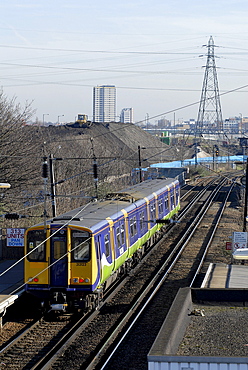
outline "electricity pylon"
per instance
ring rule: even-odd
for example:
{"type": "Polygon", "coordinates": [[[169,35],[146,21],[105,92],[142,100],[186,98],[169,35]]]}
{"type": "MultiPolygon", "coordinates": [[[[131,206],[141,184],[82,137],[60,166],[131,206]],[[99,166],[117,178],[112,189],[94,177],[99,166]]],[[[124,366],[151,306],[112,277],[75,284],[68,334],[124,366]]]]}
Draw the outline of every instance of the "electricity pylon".
{"type": "Polygon", "coordinates": [[[207,58],[207,62],[205,68],[205,72],[200,102],[197,121],[196,128],[196,134],[200,135],[204,132],[219,133],[223,131],[223,123],[219,92],[217,76],[215,61],[214,49],[217,45],[214,45],[213,37],[211,35],[209,40],[208,45],[203,45],[208,48],[207,58]]]}

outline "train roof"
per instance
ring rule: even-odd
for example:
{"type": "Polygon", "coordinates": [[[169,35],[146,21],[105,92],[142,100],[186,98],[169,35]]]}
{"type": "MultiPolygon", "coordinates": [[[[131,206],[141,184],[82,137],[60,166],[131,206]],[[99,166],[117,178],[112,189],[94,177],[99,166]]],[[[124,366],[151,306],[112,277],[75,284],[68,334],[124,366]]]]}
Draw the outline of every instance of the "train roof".
{"type": "Polygon", "coordinates": [[[109,196],[113,196],[117,197],[118,196],[121,198],[126,196],[128,200],[128,197],[132,199],[132,201],[136,201],[158,192],[161,189],[165,188],[165,187],[170,185],[173,183],[178,183],[178,180],[177,180],[173,178],[168,178],[166,179],[155,179],[149,180],[139,183],[120,191],[114,193],[110,193],[109,196]]]}
{"type": "MultiPolygon", "coordinates": [[[[109,194],[105,200],[92,202],[77,208],[51,219],[47,220],[47,225],[62,225],[67,223],[73,226],[80,226],[95,230],[100,226],[108,225],[107,218],[115,215],[115,219],[122,209],[130,208],[133,203],[143,199],[146,197],[153,196],[153,193],[160,193],[160,190],[178,181],[174,179],[156,179],[154,180],[150,180],[137,184],[118,192],[109,194]]],[[[38,224],[42,226],[42,223],[38,224]]]]}
{"type": "Polygon", "coordinates": [[[54,218],[48,221],[49,224],[62,224],[69,220],[70,225],[86,227],[87,228],[92,229],[94,225],[101,224],[101,226],[108,223],[105,219],[116,213],[117,211],[127,207],[127,206],[131,204],[127,201],[123,201],[109,200],[107,201],[98,201],[90,203],[86,205],[70,211],[64,214],[54,218]]]}

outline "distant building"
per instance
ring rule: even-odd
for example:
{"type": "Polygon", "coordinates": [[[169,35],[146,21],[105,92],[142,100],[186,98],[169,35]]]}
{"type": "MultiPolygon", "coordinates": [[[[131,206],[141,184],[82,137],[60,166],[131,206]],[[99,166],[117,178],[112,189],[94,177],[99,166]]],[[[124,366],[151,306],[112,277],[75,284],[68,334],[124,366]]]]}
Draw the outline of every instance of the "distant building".
{"type": "Polygon", "coordinates": [[[243,131],[246,132],[248,131],[248,117],[242,117],[241,120],[241,129],[243,133],[243,131]]]}
{"type": "Polygon", "coordinates": [[[123,108],[120,115],[120,122],[123,123],[133,123],[133,108],[123,108]]]}
{"type": "Polygon", "coordinates": [[[240,129],[241,123],[241,118],[239,117],[230,117],[232,118],[225,119],[223,123],[223,130],[224,132],[233,133],[238,133],[240,129]]]}
{"type": "Polygon", "coordinates": [[[162,118],[158,120],[158,124],[156,125],[160,128],[164,128],[165,127],[170,128],[171,126],[171,121],[168,120],[164,118],[162,118]]]}
{"type": "Polygon", "coordinates": [[[98,86],[93,88],[93,122],[115,122],[116,112],[116,87],[113,85],[101,85],[103,86],[98,86]]]}

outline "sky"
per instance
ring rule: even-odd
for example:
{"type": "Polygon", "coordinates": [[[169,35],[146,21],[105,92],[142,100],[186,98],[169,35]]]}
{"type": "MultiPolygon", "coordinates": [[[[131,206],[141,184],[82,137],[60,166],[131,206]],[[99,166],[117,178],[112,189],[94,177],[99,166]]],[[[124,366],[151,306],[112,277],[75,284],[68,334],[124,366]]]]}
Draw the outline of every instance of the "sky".
{"type": "Polygon", "coordinates": [[[85,113],[92,120],[93,102],[93,87],[99,85],[115,85],[117,90],[117,117],[123,108],[133,107],[135,123],[144,121],[149,117],[150,123],[156,123],[159,118],[178,121],[197,118],[206,62],[207,45],[211,35],[214,40],[215,58],[223,119],[238,116],[248,117],[248,0],[128,0],[122,1],[104,0],[0,0],[0,86],[8,98],[13,98],[24,107],[27,101],[35,111],[33,120],[56,122],[73,122],[78,113],[85,113]]]}

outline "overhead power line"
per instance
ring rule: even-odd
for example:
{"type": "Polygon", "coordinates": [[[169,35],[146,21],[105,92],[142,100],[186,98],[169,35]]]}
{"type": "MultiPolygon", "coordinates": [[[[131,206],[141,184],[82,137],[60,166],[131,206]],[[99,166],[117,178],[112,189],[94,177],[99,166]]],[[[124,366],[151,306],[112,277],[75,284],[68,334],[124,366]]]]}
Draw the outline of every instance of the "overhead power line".
{"type": "Polygon", "coordinates": [[[178,52],[168,51],[164,52],[144,51],[122,51],[100,50],[78,49],[70,49],[56,48],[34,47],[28,46],[24,46],[6,45],[0,44],[0,47],[3,48],[25,49],[31,50],[50,51],[74,52],[85,53],[92,53],[113,54],[124,54],[145,55],[197,55],[200,53],[198,52],[178,52]]]}
{"type": "Polygon", "coordinates": [[[52,66],[42,65],[28,64],[0,62],[0,65],[5,65],[17,67],[39,68],[46,69],[57,70],[78,71],[96,72],[125,73],[146,74],[163,74],[180,73],[185,73],[187,72],[182,70],[170,71],[155,71],[135,70],[124,70],[113,68],[114,69],[102,68],[88,68],[68,67],[52,66]]]}
{"type": "MultiPolygon", "coordinates": [[[[199,53],[198,51],[194,52],[176,51],[129,51],[111,50],[107,50],[77,49],[72,49],[56,48],[36,47],[32,46],[28,46],[8,45],[0,44],[1,49],[2,48],[8,48],[17,49],[34,50],[47,51],[72,52],[85,53],[89,54],[90,53],[113,54],[120,54],[147,55],[198,55],[199,53]]],[[[220,47],[220,48],[224,49],[239,50],[244,52],[238,54],[243,54],[248,53],[248,49],[244,48],[230,47],[220,47]]],[[[233,55],[233,52],[229,51],[231,52],[222,52],[222,54],[231,55],[233,55]]]]}

